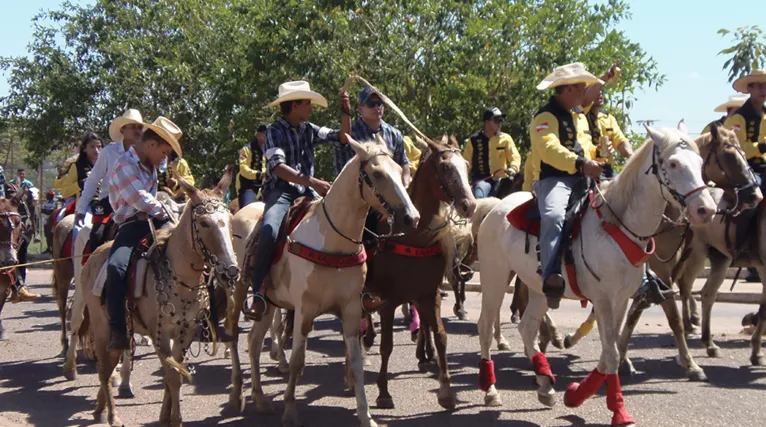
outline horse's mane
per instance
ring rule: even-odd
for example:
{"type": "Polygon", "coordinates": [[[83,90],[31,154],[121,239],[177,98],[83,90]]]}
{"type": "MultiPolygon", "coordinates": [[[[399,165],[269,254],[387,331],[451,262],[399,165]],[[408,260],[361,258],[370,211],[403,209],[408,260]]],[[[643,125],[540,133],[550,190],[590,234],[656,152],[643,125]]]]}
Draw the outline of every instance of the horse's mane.
{"type": "Polygon", "coordinates": [[[661,141],[657,142],[651,138],[647,138],[638,150],[637,149],[626,164],[621,172],[615,179],[604,184],[601,187],[605,195],[608,194],[609,203],[615,211],[615,215],[621,215],[628,206],[634,195],[636,184],[636,178],[639,174],[646,173],[642,168],[648,158],[653,155],[653,150],[656,145],[659,150],[659,156],[664,157],[667,152],[676,148],[682,144],[686,144],[690,146],[695,153],[699,154],[699,149],[696,143],[686,135],[674,129],[664,128],[661,131],[664,136],[661,141]],[[608,191],[614,187],[618,187],[619,191],[608,191]]]}

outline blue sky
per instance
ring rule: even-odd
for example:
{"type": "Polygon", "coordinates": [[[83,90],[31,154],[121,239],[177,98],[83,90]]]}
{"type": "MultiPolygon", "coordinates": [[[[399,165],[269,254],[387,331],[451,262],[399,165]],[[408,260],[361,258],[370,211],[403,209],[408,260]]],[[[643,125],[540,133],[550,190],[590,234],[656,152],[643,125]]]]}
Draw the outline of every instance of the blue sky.
{"type": "MultiPolygon", "coordinates": [[[[641,0],[631,2],[632,19],[621,23],[617,28],[625,31],[631,40],[640,43],[644,49],[658,61],[660,69],[667,77],[667,83],[658,91],[652,90],[637,94],[639,98],[630,115],[633,121],[649,119],[657,120],[660,126],[675,126],[679,119],[684,118],[691,132],[696,134],[709,122],[720,116],[712,110],[734,92],[727,80],[727,74],[721,68],[726,58],[717,55],[720,50],[729,46],[731,37],[722,37],[716,33],[721,28],[733,29],[745,25],[758,24],[766,14],[766,3],[747,2],[747,13],[736,12],[719,1],[701,0],[641,0]]],[[[61,0],[44,0],[20,1],[2,0],[4,9],[0,19],[0,56],[10,56],[23,55],[32,34],[30,19],[41,9],[56,9],[61,0]]],[[[0,75],[0,96],[7,94],[8,88],[5,75],[0,75]]],[[[72,0],[73,3],[90,3],[90,0],[72,0]]],[[[634,124],[634,129],[641,131],[640,127],[634,124]]]]}

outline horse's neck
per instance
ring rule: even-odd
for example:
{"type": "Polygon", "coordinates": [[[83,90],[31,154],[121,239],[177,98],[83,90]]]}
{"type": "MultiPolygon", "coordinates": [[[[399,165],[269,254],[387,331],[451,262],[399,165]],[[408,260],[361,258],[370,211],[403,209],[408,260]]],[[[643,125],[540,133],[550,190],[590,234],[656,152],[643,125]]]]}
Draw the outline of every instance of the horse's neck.
{"type": "Polygon", "coordinates": [[[187,209],[181,217],[177,225],[172,230],[168,239],[165,250],[165,255],[169,261],[174,272],[181,282],[193,286],[199,283],[201,276],[201,270],[204,265],[204,260],[195,248],[197,247],[192,237],[191,213],[187,209]]]}
{"type": "Polygon", "coordinates": [[[319,232],[323,241],[315,243],[312,247],[321,248],[328,252],[343,253],[353,253],[359,250],[359,245],[348,240],[338,233],[358,241],[362,239],[366,217],[369,207],[361,198],[358,181],[359,161],[357,157],[347,166],[333,183],[324,200],[324,208],[320,205],[316,207],[315,215],[311,217],[308,221],[320,221],[319,232]],[[323,210],[326,209],[327,216],[323,210]],[[333,230],[333,225],[337,230],[333,230]]]}
{"type": "MultiPolygon", "coordinates": [[[[413,241],[430,240],[432,236],[431,230],[437,228],[442,224],[432,224],[434,220],[440,218],[439,214],[443,203],[435,197],[436,192],[434,188],[430,188],[427,184],[427,180],[423,179],[425,170],[421,170],[419,176],[416,176],[411,185],[410,190],[410,194],[413,204],[420,214],[420,219],[417,230],[414,232],[406,233],[400,240],[413,241]]],[[[402,226],[395,226],[395,230],[401,232],[402,226]]],[[[430,164],[424,164],[422,168],[431,167],[430,164]]],[[[445,217],[442,221],[446,221],[445,217]]]]}
{"type": "MultiPolygon", "coordinates": [[[[619,218],[624,227],[639,236],[649,236],[655,233],[659,226],[667,203],[663,196],[656,176],[652,173],[643,173],[652,167],[653,157],[649,155],[635,175],[631,177],[619,175],[608,188],[604,191],[604,195],[612,210],[619,218]],[[610,197],[610,194],[619,194],[623,197],[610,197]]],[[[609,222],[619,224],[608,208],[601,208],[602,213],[609,222]]],[[[627,232],[629,238],[636,240],[634,236],[627,232]]]]}

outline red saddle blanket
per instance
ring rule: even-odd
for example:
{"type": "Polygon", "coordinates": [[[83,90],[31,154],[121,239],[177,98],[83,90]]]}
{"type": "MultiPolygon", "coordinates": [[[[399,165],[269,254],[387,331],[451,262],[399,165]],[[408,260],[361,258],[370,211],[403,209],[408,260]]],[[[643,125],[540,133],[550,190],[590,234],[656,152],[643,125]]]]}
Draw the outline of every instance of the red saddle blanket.
{"type": "Polygon", "coordinates": [[[535,236],[539,236],[540,226],[540,218],[530,219],[532,210],[536,208],[536,199],[532,198],[518,206],[509,212],[506,216],[507,219],[512,226],[520,230],[525,231],[535,236]]]}
{"type": "Polygon", "coordinates": [[[57,223],[56,219],[61,211],[64,210],[64,215],[62,218],[72,214],[75,214],[76,206],[74,201],[71,201],[70,203],[63,207],[58,209],[51,214],[53,219],[53,220],[52,224],[54,229],[57,224],[57,223]]]}

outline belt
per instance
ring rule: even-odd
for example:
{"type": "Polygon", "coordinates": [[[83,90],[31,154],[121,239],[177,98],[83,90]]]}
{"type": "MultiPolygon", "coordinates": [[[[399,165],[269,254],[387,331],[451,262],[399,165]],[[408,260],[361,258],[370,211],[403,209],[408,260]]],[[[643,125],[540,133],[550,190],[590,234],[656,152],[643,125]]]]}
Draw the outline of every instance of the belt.
{"type": "Polygon", "coordinates": [[[139,213],[127,218],[125,221],[118,225],[118,229],[121,228],[126,225],[140,221],[145,221],[149,218],[145,214],[141,213],[139,213]]]}

